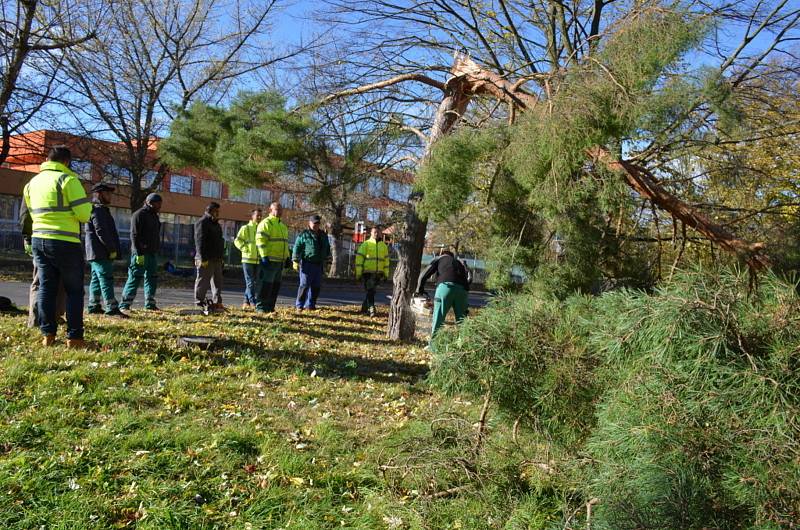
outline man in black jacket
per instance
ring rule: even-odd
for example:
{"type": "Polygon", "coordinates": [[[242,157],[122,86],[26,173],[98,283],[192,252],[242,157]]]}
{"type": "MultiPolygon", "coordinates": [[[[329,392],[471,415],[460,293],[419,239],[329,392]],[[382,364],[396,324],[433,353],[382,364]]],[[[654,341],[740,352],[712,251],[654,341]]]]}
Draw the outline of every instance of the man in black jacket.
{"type": "Polygon", "coordinates": [[[107,205],[110,203],[110,193],[116,189],[106,183],[99,183],[92,186],[93,198],[93,206],[91,216],[86,226],[85,243],[86,258],[90,265],[91,276],[89,288],[89,297],[88,314],[103,314],[101,299],[105,301],[106,308],[105,315],[123,318],[129,317],[120,310],[114,292],[113,269],[113,260],[119,256],[120,250],[120,243],[114,219],[107,205]]]}
{"type": "Polygon", "coordinates": [[[157,286],[157,276],[158,272],[157,255],[160,245],[161,236],[160,231],[161,223],[158,215],[162,205],[162,197],[155,193],[150,193],[145,200],[145,205],[133,214],[131,220],[131,257],[127,281],[123,291],[123,300],[119,307],[123,310],[129,309],[135,298],[140,283],[144,280],[145,310],[159,311],[156,305],[155,297],[157,286]]]}
{"type": "Polygon", "coordinates": [[[471,272],[464,262],[455,258],[454,254],[448,250],[443,250],[438,258],[437,256],[419,278],[417,289],[417,294],[423,294],[426,281],[435,274],[437,286],[434,297],[434,305],[431,336],[431,341],[436,332],[444,323],[449,309],[453,308],[457,322],[461,322],[468,315],[468,293],[472,278],[471,272]]]}
{"type": "Polygon", "coordinates": [[[195,244],[196,248],[195,261],[197,269],[197,276],[195,286],[195,304],[205,307],[206,303],[206,295],[211,285],[212,299],[208,310],[221,312],[225,310],[221,297],[223,264],[225,249],[222,228],[218,222],[220,205],[212,201],[206,208],[205,214],[195,224],[195,244]]]}

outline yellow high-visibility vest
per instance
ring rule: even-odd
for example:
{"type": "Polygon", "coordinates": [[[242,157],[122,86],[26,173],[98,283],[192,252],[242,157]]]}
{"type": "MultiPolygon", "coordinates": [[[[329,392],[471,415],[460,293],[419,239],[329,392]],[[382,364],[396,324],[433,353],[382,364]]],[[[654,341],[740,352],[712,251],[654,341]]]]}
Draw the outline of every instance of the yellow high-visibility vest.
{"type": "Polygon", "coordinates": [[[389,255],[388,246],[382,241],[377,241],[373,239],[368,239],[361,244],[357,251],[355,259],[355,272],[357,279],[364,273],[373,273],[382,272],[387,279],[389,275],[389,255]]]}
{"type": "Polygon", "coordinates": [[[284,262],[290,255],[288,240],[288,228],[278,217],[271,215],[259,223],[256,232],[256,239],[258,254],[260,258],[266,258],[271,262],[284,262]]]}
{"type": "Polygon", "coordinates": [[[61,162],[45,161],[40,167],[40,172],[24,187],[23,195],[32,219],[32,238],[52,239],[80,243],[80,223],[88,222],[93,207],[77,175],[61,162]]]}
{"type": "Polygon", "coordinates": [[[253,264],[257,264],[259,259],[256,241],[256,235],[258,224],[252,220],[245,225],[241,227],[234,241],[236,248],[240,250],[242,257],[242,263],[253,264]]]}

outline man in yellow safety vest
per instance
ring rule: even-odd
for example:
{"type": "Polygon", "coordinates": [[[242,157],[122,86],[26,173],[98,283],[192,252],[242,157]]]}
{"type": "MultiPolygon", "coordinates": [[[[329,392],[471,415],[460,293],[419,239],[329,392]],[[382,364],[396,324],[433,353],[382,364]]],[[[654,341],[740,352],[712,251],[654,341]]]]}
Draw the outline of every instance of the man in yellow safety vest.
{"type": "Polygon", "coordinates": [[[258,313],[269,313],[274,312],[282,279],[282,272],[288,261],[290,254],[288,242],[288,227],[281,221],[282,207],[278,202],[273,202],[270,206],[270,215],[260,222],[256,230],[256,243],[260,264],[260,285],[256,308],[258,313]]]}
{"type": "Polygon", "coordinates": [[[23,196],[32,220],[32,234],[31,243],[33,258],[38,270],[39,286],[37,305],[39,312],[39,322],[45,346],[54,345],[57,328],[56,311],[56,299],[60,281],[66,293],[67,346],[73,348],[85,348],[83,316],[84,280],[84,256],[80,238],[80,224],[88,221],[92,211],[92,205],[78,176],[70,170],[71,152],[66,146],[55,146],[49,151],[47,161],[40,165],[40,172],[24,187],[23,196]]]}
{"type": "Polygon", "coordinates": [[[356,279],[362,279],[366,294],[364,301],[361,308],[361,313],[368,314],[373,317],[376,313],[375,304],[375,297],[377,286],[382,279],[389,278],[389,255],[388,246],[382,241],[379,226],[372,226],[370,238],[362,243],[358,248],[355,259],[355,271],[356,279]]]}
{"type": "Polygon", "coordinates": [[[241,253],[241,259],[245,285],[244,302],[242,308],[245,309],[256,306],[258,295],[257,291],[259,274],[259,259],[256,240],[256,234],[257,228],[262,218],[262,209],[256,208],[251,211],[251,218],[249,222],[241,227],[233,243],[241,253]]]}

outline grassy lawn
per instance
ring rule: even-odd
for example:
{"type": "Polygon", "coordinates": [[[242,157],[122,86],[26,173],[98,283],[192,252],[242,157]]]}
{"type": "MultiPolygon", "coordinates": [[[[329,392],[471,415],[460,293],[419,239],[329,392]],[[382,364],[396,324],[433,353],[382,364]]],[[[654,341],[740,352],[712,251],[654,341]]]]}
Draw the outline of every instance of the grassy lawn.
{"type": "Polygon", "coordinates": [[[547,497],[532,493],[522,458],[514,456],[514,442],[507,428],[490,417],[485,444],[475,451],[475,425],[482,404],[439,396],[425,385],[429,356],[420,346],[397,345],[383,338],[386,313],[372,320],[357,316],[353,307],[298,314],[285,308],[269,318],[235,310],[223,316],[182,315],[172,309],[157,315],[134,311],[129,321],[87,316],[87,335],[95,348],[85,351],[38,347],[39,332],[24,327],[24,317],[0,317],[0,528],[101,528],[134,526],[138,528],[538,528],[535,518],[548,518],[547,497]],[[220,339],[220,346],[211,352],[177,346],[179,334],[211,335],[220,339]],[[514,506],[536,503],[535,517],[514,522],[514,506]]]}

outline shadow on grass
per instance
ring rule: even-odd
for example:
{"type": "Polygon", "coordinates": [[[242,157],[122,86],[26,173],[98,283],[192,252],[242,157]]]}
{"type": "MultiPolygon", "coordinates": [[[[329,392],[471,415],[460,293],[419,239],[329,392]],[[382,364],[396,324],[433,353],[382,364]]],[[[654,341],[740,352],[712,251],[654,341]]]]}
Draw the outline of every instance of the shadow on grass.
{"type": "Polygon", "coordinates": [[[386,359],[376,359],[353,355],[330,354],[326,355],[315,355],[303,352],[278,350],[263,352],[266,357],[298,361],[309,371],[316,370],[319,377],[349,378],[356,379],[368,379],[376,381],[396,383],[401,382],[413,384],[424,378],[429,370],[427,365],[419,363],[411,363],[386,359]],[[323,368],[321,373],[319,367],[323,368]]]}
{"type": "Polygon", "coordinates": [[[373,333],[358,334],[358,330],[354,333],[350,333],[351,330],[345,328],[299,327],[289,325],[284,327],[284,331],[290,333],[296,333],[304,336],[326,340],[332,340],[338,342],[346,342],[358,344],[368,344],[384,348],[398,345],[398,343],[388,339],[370,338],[368,335],[373,333]]]}
{"type": "Polygon", "coordinates": [[[371,358],[357,355],[337,354],[330,353],[324,354],[315,354],[303,351],[282,349],[267,349],[247,342],[231,339],[222,342],[226,352],[235,351],[245,351],[254,352],[257,359],[265,361],[283,361],[292,364],[306,372],[316,371],[316,377],[353,379],[360,380],[372,380],[377,382],[414,384],[425,377],[430,369],[426,364],[400,361],[383,358],[371,358]]]}

